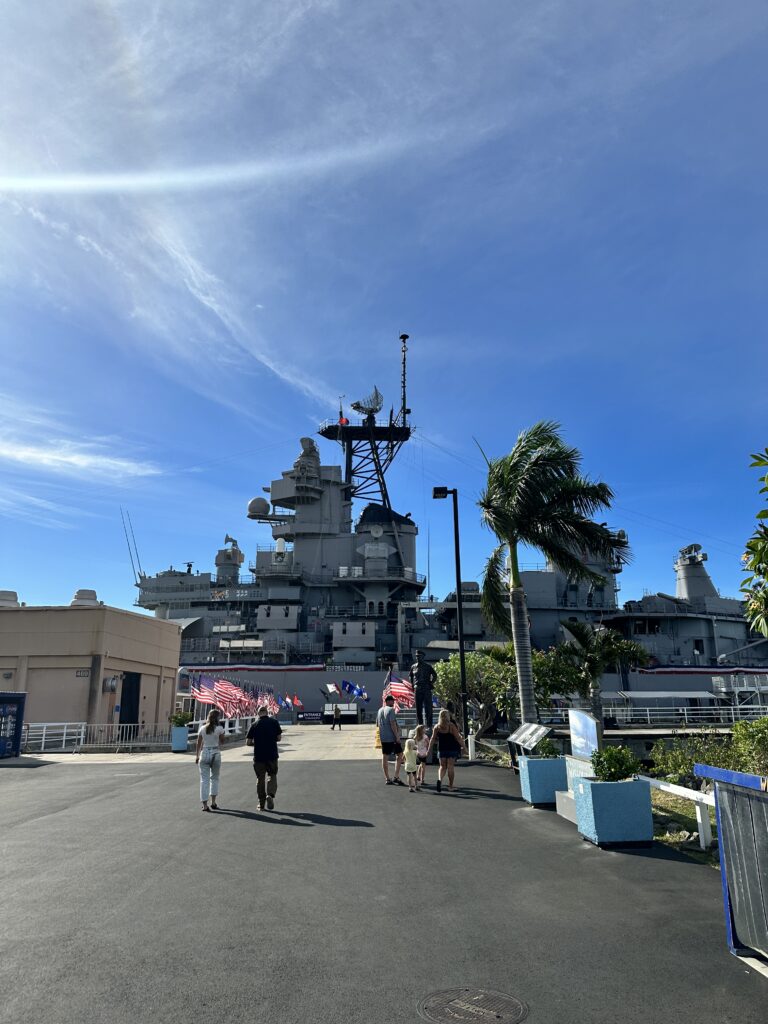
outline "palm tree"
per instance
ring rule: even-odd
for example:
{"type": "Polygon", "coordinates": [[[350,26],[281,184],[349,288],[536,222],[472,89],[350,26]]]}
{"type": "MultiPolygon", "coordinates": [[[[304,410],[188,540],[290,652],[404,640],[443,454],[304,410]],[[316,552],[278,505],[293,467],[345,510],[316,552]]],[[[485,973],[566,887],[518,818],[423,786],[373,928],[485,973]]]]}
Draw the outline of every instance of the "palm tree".
{"type": "Polygon", "coordinates": [[[603,626],[594,626],[586,622],[567,621],[562,623],[564,629],[571,638],[562,647],[573,659],[578,666],[590,697],[592,712],[599,722],[602,722],[602,704],[600,690],[600,682],[605,672],[618,667],[623,663],[632,666],[645,664],[648,660],[648,654],[645,648],[636,641],[624,638],[616,631],[603,626]]]}
{"type": "Polygon", "coordinates": [[[522,543],[542,552],[550,564],[574,581],[585,580],[601,585],[606,581],[586,566],[586,558],[628,559],[627,539],[592,520],[596,512],[609,507],[614,495],[606,483],[592,481],[580,474],[581,454],[561,439],[559,423],[543,421],[522,432],[508,455],[487,461],[488,480],[479,500],[483,523],[495,534],[499,542],[486,563],[482,593],[482,609],[491,626],[513,639],[520,694],[521,721],[536,721],[528,612],[519,569],[518,548],[522,543]]]}

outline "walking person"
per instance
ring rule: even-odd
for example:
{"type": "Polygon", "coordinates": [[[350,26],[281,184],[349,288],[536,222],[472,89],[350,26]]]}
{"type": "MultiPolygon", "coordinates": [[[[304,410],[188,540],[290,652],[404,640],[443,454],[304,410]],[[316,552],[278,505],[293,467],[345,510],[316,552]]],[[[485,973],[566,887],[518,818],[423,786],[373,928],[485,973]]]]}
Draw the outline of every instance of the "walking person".
{"type": "Polygon", "coordinates": [[[456,725],[452,722],[450,714],[446,709],[442,709],[439,714],[437,725],[433,731],[429,746],[429,751],[437,744],[440,766],[436,786],[437,792],[441,792],[442,786],[442,781],[447,773],[449,785],[449,791],[454,792],[455,762],[462,752],[466,753],[464,740],[456,725]]]}
{"type": "Polygon", "coordinates": [[[424,725],[419,725],[409,734],[409,738],[413,739],[415,744],[417,757],[416,788],[419,790],[424,783],[429,749],[429,738],[424,725]]]}
{"type": "Polygon", "coordinates": [[[423,652],[419,650],[415,652],[415,660],[410,670],[409,677],[415,693],[415,699],[417,719],[418,724],[426,724],[431,733],[433,722],[433,688],[437,677],[435,669],[423,659],[423,652]]]}
{"type": "Polygon", "coordinates": [[[333,710],[333,722],[331,726],[331,732],[336,728],[337,724],[340,731],[341,727],[341,712],[340,707],[338,703],[335,703],[333,710]]]}
{"type": "Polygon", "coordinates": [[[405,785],[399,777],[403,758],[403,750],[399,726],[394,708],[394,697],[390,694],[385,697],[385,704],[377,712],[376,722],[381,743],[383,772],[385,777],[386,785],[405,785]],[[395,757],[395,769],[394,778],[390,780],[389,769],[389,757],[393,753],[395,757]]]}
{"type": "Polygon", "coordinates": [[[218,809],[217,798],[218,794],[221,763],[221,747],[225,740],[225,730],[219,723],[220,712],[216,709],[211,709],[205,722],[198,730],[196,749],[196,763],[199,767],[200,777],[200,797],[202,805],[201,810],[205,812],[218,809]]]}
{"type": "Polygon", "coordinates": [[[269,716],[267,705],[261,705],[257,711],[257,718],[248,731],[246,739],[247,745],[253,747],[253,765],[257,780],[258,811],[274,809],[277,786],[278,758],[279,758],[278,743],[282,736],[282,732],[279,722],[269,716]]]}
{"type": "Polygon", "coordinates": [[[405,741],[404,758],[404,764],[407,775],[409,792],[417,792],[417,776],[418,764],[415,740],[410,737],[405,741]]]}

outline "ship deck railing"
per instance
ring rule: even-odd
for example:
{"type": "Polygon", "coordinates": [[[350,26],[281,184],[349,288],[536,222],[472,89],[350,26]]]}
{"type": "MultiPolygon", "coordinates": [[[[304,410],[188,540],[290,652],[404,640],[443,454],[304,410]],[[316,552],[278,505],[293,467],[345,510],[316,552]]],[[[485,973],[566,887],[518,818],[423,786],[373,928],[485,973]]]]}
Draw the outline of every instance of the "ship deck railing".
{"type": "MultiPolygon", "coordinates": [[[[629,707],[617,707],[606,702],[603,706],[603,719],[614,720],[621,726],[648,727],[656,725],[677,725],[686,726],[729,725],[739,721],[751,721],[768,716],[768,705],[750,705],[699,707],[679,706],[658,707],[636,705],[629,707]]],[[[568,708],[542,709],[540,716],[542,723],[550,725],[568,725],[568,708]]]]}

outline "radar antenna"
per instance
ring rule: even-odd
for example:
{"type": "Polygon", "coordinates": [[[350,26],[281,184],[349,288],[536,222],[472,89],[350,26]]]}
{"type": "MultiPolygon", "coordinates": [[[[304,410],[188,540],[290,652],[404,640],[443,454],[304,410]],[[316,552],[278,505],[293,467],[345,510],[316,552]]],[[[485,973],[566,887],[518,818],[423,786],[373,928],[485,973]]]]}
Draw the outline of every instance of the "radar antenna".
{"type": "Polygon", "coordinates": [[[374,390],[368,397],[356,402],[351,403],[351,408],[362,415],[367,416],[375,415],[382,410],[384,398],[376,386],[374,386],[374,390]]]}

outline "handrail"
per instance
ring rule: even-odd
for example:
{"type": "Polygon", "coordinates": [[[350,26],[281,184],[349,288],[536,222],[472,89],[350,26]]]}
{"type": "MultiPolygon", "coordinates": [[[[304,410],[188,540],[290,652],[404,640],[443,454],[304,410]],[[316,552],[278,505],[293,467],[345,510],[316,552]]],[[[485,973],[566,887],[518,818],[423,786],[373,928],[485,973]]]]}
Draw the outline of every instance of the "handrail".
{"type": "Polygon", "coordinates": [[[715,806],[715,796],[643,775],[637,774],[635,778],[648,783],[651,787],[691,801],[695,804],[696,815],[699,835],[699,845],[703,851],[712,846],[713,841],[708,807],[715,806]]]}

